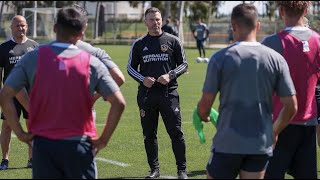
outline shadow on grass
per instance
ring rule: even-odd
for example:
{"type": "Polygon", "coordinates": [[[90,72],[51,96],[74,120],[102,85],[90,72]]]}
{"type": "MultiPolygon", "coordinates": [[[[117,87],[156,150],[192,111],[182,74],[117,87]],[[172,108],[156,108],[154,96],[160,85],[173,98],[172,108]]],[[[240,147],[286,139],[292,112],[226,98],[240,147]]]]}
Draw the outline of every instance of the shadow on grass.
{"type": "Polygon", "coordinates": [[[0,172],[3,171],[17,170],[25,169],[29,169],[32,170],[32,168],[24,167],[16,167],[10,168],[12,167],[9,168],[4,170],[0,170],[0,172]]]}
{"type": "Polygon", "coordinates": [[[206,170],[201,170],[197,171],[190,171],[187,173],[188,177],[193,177],[201,175],[206,175],[206,170]]]}
{"type": "Polygon", "coordinates": [[[144,179],[144,177],[117,177],[115,178],[109,178],[112,179],[144,179]]]}

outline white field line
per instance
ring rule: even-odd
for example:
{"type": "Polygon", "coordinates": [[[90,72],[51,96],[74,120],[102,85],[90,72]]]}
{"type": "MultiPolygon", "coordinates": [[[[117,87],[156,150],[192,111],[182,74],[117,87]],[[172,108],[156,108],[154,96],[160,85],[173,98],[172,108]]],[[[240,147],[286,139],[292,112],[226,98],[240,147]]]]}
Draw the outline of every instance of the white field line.
{"type": "Polygon", "coordinates": [[[123,167],[127,167],[131,165],[124,163],[116,161],[103,158],[96,157],[95,159],[101,161],[111,164],[123,167]]]}

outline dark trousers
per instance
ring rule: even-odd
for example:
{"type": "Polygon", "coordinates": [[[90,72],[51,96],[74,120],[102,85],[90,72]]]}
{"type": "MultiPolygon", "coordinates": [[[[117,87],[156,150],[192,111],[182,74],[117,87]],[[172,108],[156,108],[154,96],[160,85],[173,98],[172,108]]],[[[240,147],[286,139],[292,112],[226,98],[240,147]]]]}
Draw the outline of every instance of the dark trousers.
{"type": "Polygon", "coordinates": [[[279,135],[278,140],[275,148],[273,152],[273,157],[270,159],[265,176],[265,179],[284,179],[286,171],[296,179],[317,179],[317,166],[316,143],[316,130],[315,126],[288,125],[279,135]]]}
{"type": "Polygon", "coordinates": [[[35,136],[33,144],[33,150],[32,173],[33,179],[95,179],[97,175],[97,171],[91,144],[88,140],[56,140],[48,139],[43,137],[35,136]]]}
{"type": "Polygon", "coordinates": [[[176,160],[177,170],[186,170],[186,158],[185,151],[186,147],[181,125],[181,115],[179,101],[179,96],[177,90],[170,90],[167,88],[150,88],[140,87],[138,93],[137,100],[140,112],[141,123],[143,130],[145,148],[147,155],[149,165],[151,169],[155,169],[159,168],[158,154],[158,150],[157,133],[159,113],[161,114],[164,124],[169,135],[171,139],[172,147],[176,160]]]}

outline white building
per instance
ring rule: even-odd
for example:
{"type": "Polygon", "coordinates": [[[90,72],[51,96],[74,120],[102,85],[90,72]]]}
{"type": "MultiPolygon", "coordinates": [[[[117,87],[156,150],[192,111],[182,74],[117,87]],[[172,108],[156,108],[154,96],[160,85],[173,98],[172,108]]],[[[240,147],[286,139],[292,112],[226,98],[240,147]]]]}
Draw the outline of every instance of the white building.
{"type": "MultiPolygon", "coordinates": [[[[138,7],[136,8],[130,7],[130,5],[128,1],[110,1],[106,2],[102,2],[102,6],[104,7],[105,21],[109,18],[113,18],[130,19],[140,19],[143,15],[145,11],[149,6],[150,8],[150,3],[148,2],[144,3],[146,4],[139,3],[138,7]]],[[[97,2],[86,1],[85,6],[89,14],[89,15],[94,17],[96,12],[96,8],[97,2]]]]}

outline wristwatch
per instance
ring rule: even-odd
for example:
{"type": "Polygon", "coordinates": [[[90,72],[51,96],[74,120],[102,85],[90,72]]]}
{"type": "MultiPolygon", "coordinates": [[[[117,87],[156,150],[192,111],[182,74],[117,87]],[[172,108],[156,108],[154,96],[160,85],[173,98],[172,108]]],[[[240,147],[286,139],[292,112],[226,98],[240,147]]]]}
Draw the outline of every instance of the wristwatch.
{"type": "Polygon", "coordinates": [[[172,71],[169,71],[168,75],[169,74],[170,81],[171,80],[176,78],[176,74],[174,70],[170,70],[172,71]]]}

